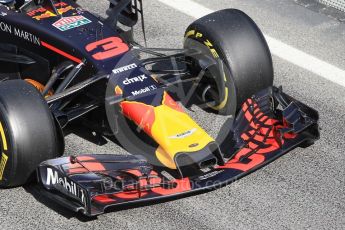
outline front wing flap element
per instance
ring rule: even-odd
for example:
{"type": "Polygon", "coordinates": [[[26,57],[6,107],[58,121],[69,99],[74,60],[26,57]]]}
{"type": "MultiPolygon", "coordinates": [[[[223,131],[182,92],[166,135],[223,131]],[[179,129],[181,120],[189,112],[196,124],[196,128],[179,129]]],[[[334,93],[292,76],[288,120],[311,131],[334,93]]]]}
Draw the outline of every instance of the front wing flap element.
{"type": "Polygon", "coordinates": [[[272,87],[255,95],[244,103],[236,118],[224,126],[218,139],[226,164],[207,168],[202,174],[178,179],[174,178],[168,169],[157,168],[151,165],[142,156],[124,155],[87,155],[75,157],[67,157],[51,160],[41,163],[38,169],[38,179],[43,186],[42,193],[66,207],[75,211],[79,211],[89,216],[93,216],[103,213],[109,207],[169,198],[221,187],[226,185],[242,177],[267,164],[291,150],[297,147],[305,147],[311,145],[319,138],[318,113],[313,109],[283,93],[281,89],[272,87]]]}
{"type": "Polygon", "coordinates": [[[313,144],[315,140],[319,139],[319,129],[318,122],[319,116],[317,111],[298,101],[282,92],[281,88],[272,87],[260,92],[248,99],[242,106],[230,129],[224,126],[221,131],[217,140],[221,145],[221,149],[227,158],[231,158],[231,162],[240,161],[237,163],[242,163],[251,159],[255,159],[264,157],[265,162],[270,156],[283,154],[291,150],[296,147],[305,147],[313,144]]]}

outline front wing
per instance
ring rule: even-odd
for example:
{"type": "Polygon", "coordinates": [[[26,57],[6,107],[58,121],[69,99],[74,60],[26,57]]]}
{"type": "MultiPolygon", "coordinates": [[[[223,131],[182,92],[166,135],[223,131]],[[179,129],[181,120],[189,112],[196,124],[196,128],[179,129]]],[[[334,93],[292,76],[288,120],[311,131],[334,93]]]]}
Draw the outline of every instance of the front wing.
{"type": "Polygon", "coordinates": [[[51,160],[41,163],[38,169],[38,178],[44,188],[42,192],[64,206],[74,211],[79,211],[88,216],[94,216],[105,212],[107,208],[122,205],[164,199],[217,188],[224,186],[246,175],[267,164],[293,149],[297,147],[306,147],[312,144],[319,138],[318,113],[313,109],[283,93],[281,89],[273,87],[259,93],[246,101],[235,120],[229,120],[228,127],[222,129],[218,139],[226,164],[205,169],[201,175],[176,179],[164,169],[158,169],[151,165],[142,156],[124,155],[87,155],[75,157],[68,157],[51,160]]]}

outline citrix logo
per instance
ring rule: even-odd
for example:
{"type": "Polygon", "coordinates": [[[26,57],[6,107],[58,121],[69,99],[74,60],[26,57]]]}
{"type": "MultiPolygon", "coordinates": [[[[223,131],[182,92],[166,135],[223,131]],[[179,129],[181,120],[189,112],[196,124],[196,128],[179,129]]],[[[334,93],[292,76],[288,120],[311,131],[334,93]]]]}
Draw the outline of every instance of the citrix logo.
{"type": "Polygon", "coordinates": [[[126,78],[123,82],[123,84],[128,85],[129,85],[136,82],[143,82],[146,78],[147,80],[147,76],[143,74],[143,75],[138,76],[133,78],[126,78]]]}

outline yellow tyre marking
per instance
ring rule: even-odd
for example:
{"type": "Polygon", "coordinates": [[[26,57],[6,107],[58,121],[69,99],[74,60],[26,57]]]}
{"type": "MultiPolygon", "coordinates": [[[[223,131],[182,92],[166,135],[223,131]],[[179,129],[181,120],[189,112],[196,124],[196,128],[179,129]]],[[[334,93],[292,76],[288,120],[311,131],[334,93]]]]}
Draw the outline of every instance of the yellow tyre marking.
{"type": "Polygon", "coordinates": [[[0,123],[0,133],[2,141],[2,143],[4,150],[8,150],[6,137],[4,131],[1,121],[0,123]]]}
{"type": "Polygon", "coordinates": [[[185,37],[189,37],[194,35],[195,34],[195,30],[191,30],[187,32],[185,37]]]}
{"type": "Polygon", "coordinates": [[[212,48],[213,46],[212,42],[211,42],[207,39],[208,40],[204,41],[204,43],[208,48],[212,48]]]}
{"type": "MultiPolygon", "coordinates": [[[[228,88],[225,88],[225,97],[223,101],[217,106],[210,106],[211,108],[215,110],[219,110],[223,109],[226,105],[228,100],[228,88]]],[[[209,49],[214,57],[215,58],[219,58],[219,54],[218,53],[213,47],[213,46],[212,42],[207,39],[204,43],[209,49]]],[[[227,82],[227,80],[225,74],[224,75],[224,81],[227,82]]]]}
{"type": "Polygon", "coordinates": [[[216,57],[216,59],[219,58],[219,56],[216,50],[214,49],[210,49],[211,52],[215,59],[216,57]]]}
{"type": "MultiPolygon", "coordinates": [[[[228,88],[225,88],[225,97],[223,101],[217,106],[208,106],[211,108],[215,110],[219,110],[223,109],[226,105],[228,100],[228,96],[229,92],[228,93],[228,88]]],[[[218,53],[210,40],[206,39],[204,42],[204,46],[205,45],[208,47],[214,58],[219,58],[219,54],[218,53]]],[[[191,30],[186,33],[186,38],[195,35],[196,38],[200,38],[203,37],[203,34],[194,30],[191,30]]],[[[227,82],[227,79],[224,73],[224,81],[227,82]]]]}
{"type": "Polygon", "coordinates": [[[2,153],[2,156],[0,164],[0,180],[2,180],[4,171],[5,169],[8,158],[8,156],[6,154],[2,153]]]}
{"type": "Polygon", "coordinates": [[[219,110],[223,109],[226,105],[228,100],[228,96],[229,92],[228,93],[228,89],[226,86],[225,91],[225,96],[223,101],[217,106],[211,106],[209,107],[215,110],[219,110]]]}
{"type": "Polygon", "coordinates": [[[198,32],[197,31],[196,38],[200,38],[203,37],[203,34],[198,32]]]}
{"type": "MultiPolygon", "coordinates": [[[[228,100],[228,96],[229,92],[228,93],[228,88],[225,88],[225,97],[223,101],[217,106],[208,106],[211,108],[215,110],[219,110],[223,109],[226,105],[228,100]]],[[[219,54],[218,53],[210,40],[206,39],[204,42],[204,46],[205,44],[209,49],[214,58],[219,58],[219,54]]],[[[195,35],[196,38],[200,38],[203,37],[203,34],[194,30],[191,30],[186,33],[186,38],[190,37],[195,35]]],[[[227,79],[224,73],[224,81],[227,82],[227,79]]]]}

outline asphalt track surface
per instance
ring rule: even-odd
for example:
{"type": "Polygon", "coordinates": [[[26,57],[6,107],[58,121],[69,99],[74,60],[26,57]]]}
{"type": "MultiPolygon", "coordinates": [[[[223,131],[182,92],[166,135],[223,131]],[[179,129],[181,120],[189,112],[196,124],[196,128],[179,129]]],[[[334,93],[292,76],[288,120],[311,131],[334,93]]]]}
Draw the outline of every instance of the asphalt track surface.
{"type": "MultiPolygon", "coordinates": [[[[0,229],[158,229],[345,229],[345,174],[344,133],[345,111],[345,88],[286,60],[274,55],[275,85],[283,85],[286,92],[320,111],[321,139],[314,145],[306,149],[296,149],[262,169],[228,186],[215,191],[174,201],[108,213],[92,220],[69,212],[39,196],[34,196],[31,187],[0,190],[0,229]]],[[[266,34],[291,46],[341,69],[345,69],[345,24],[323,14],[309,10],[291,0],[196,0],[196,2],[212,10],[227,8],[239,8],[252,17],[266,34]]],[[[194,19],[190,16],[180,12],[155,0],[145,1],[148,42],[149,46],[160,47],[181,47],[184,30],[194,19]]],[[[125,153],[122,149],[114,144],[109,144],[100,147],[89,143],[71,134],[67,139],[66,154],[113,153],[125,153]]],[[[210,122],[213,117],[196,110],[192,115],[204,127],[214,135],[215,131],[210,122]]],[[[90,1],[82,0],[81,5],[102,15],[106,6],[106,0],[90,1]]],[[[138,29],[138,40],[142,40],[138,29]]]]}

